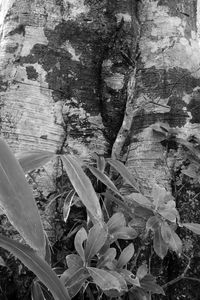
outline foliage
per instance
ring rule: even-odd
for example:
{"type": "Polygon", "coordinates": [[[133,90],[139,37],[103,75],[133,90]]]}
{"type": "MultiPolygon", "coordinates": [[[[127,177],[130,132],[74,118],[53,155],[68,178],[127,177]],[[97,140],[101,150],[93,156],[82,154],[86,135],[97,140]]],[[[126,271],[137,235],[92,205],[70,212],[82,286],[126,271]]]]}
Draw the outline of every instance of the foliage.
{"type": "MultiPolygon", "coordinates": [[[[182,223],[173,196],[162,187],[155,185],[150,195],[142,195],[138,181],[121,162],[96,156],[96,165],[86,165],[79,161],[77,157],[67,154],[58,154],[74,189],[69,192],[64,202],[63,209],[63,218],[66,223],[71,210],[76,200],[75,192],[87,210],[89,222],[77,230],[74,240],[75,253],[71,253],[66,256],[67,269],[62,270],[58,277],[50,266],[50,249],[32,193],[24,175],[23,171],[28,172],[48,162],[57,155],[46,151],[40,151],[21,154],[17,160],[5,142],[1,138],[0,143],[0,202],[2,213],[6,214],[11,223],[22,236],[28,246],[1,235],[0,240],[0,246],[6,249],[22,261],[37,276],[32,285],[32,300],[53,298],[47,295],[49,290],[55,299],[69,299],[73,297],[81,290],[86,290],[95,286],[96,293],[102,292],[109,297],[121,297],[127,293],[132,297],[147,300],[153,293],[164,295],[164,289],[157,284],[156,280],[145,263],[137,263],[137,255],[133,241],[139,234],[136,227],[128,225],[124,214],[133,219],[138,216],[143,219],[146,225],[144,232],[145,237],[152,237],[154,251],[162,260],[169,250],[175,252],[180,256],[182,252],[182,242],[176,232],[177,227],[183,227],[200,235],[200,224],[192,223],[182,223]],[[121,176],[134,190],[131,194],[123,196],[115,183],[109,176],[106,170],[109,166],[115,169],[121,176]],[[124,213],[120,212],[115,213],[105,221],[105,217],[99,201],[102,196],[104,200],[113,201],[123,209],[124,213]],[[108,189],[106,193],[96,193],[90,180],[83,170],[83,167],[89,170],[97,180],[102,182],[108,189]],[[127,200],[133,202],[133,210],[126,204],[127,200]],[[119,244],[119,240],[124,240],[125,244],[122,250],[119,244]]],[[[179,138],[176,130],[169,128],[166,124],[160,123],[153,127],[154,132],[158,135],[160,141],[173,139],[192,152],[196,159],[198,155],[189,142],[184,142],[179,138]]]]}

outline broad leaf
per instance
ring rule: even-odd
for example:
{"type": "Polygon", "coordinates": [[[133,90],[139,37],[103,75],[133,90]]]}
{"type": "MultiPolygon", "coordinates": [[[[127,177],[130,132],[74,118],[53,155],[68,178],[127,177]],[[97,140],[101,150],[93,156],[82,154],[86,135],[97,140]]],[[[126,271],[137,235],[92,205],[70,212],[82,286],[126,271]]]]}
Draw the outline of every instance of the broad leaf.
{"type": "Polygon", "coordinates": [[[75,193],[72,189],[68,194],[64,201],[63,208],[63,216],[64,222],[66,222],[68,218],[72,204],[74,197],[75,193]]]}
{"type": "Polygon", "coordinates": [[[196,223],[183,223],[182,225],[188,229],[199,235],[200,235],[200,224],[196,223]]]}
{"type": "Polygon", "coordinates": [[[128,263],[133,256],[135,251],[133,243],[129,244],[125,249],[124,248],[120,255],[117,263],[117,268],[121,269],[122,268],[128,263]]]}
{"type": "Polygon", "coordinates": [[[165,257],[168,251],[169,246],[168,245],[163,239],[162,237],[160,228],[158,228],[158,229],[154,231],[154,233],[153,246],[154,250],[158,256],[162,259],[165,257]]]}
{"type": "Polygon", "coordinates": [[[118,229],[110,236],[110,237],[112,241],[113,242],[117,240],[118,239],[134,239],[136,238],[138,234],[137,234],[136,230],[130,227],[123,227],[118,229]]]}
{"type": "Polygon", "coordinates": [[[142,206],[137,206],[139,207],[135,207],[134,210],[134,214],[135,214],[143,218],[143,219],[147,219],[154,215],[152,210],[148,209],[147,208],[142,206]]]}
{"type": "Polygon", "coordinates": [[[137,270],[136,276],[140,279],[141,279],[145,276],[147,275],[148,271],[148,270],[147,266],[144,262],[137,270]]]}
{"type": "Polygon", "coordinates": [[[137,191],[139,191],[139,189],[138,185],[136,181],[132,175],[128,170],[124,164],[117,160],[110,159],[106,159],[107,162],[122,176],[124,180],[132,186],[137,191]]]}
{"type": "Polygon", "coordinates": [[[121,271],[120,269],[120,273],[124,278],[128,284],[133,284],[131,285],[136,286],[140,287],[140,283],[138,277],[136,277],[133,273],[126,269],[122,269],[121,271]]]}
{"type": "Polygon", "coordinates": [[[38,278],[51,292],[55,298],[55,299],[60,300],[66,300],[70,299],[70,298],[66,290],[61,282],[57,276],[46,262],[38,256],[34,250],[29,247],[25,245],[23,245],[15,241],[3,236],[0,236],[0,246],[11,252],[12,254],[22,261],[22,263],[28,267],[38,278]]]}
{"type": "Polygon", "coordinates": [[[133,201],[134,201],[140,205],[145,207],[149,209],[153,208],[152,207],[152,203],[153,204],[148,198],[144,196],[140,193],[131,193],[130,195],[126,196],[127,199],[133,201]]]}
{"type": "Polygon", "coordinates": [[[171,234],[171,229],[167,222],[162,222],[161,225],[161,234],[164,241],[168,244],[169,244],[172,237],[171,234]]]}
{"type": "Polygon", "coordinates": [[[39,254],[45,256],[45,238],[43,229],[39,213],[34,199],[32,193],[31,189],[26,181],[24,173],[19,163],[5,142],[0,138],[0,205],[4,210],[10,222],[22,236],[25,240],[33,249],[37,250],[39,254]]]}
{"type": "Polygon", "coordinates": [[[133,300],[150,300],[150,298],[148,292],[147,292],[142,289],[138,287],[139,288],[135,288],[131,289],[130,294],[129,300],[135,299],[133,300]]]}
{"type": "Polygon", "coordinates": [[[74,242],[75,248],[78,253],[83,261],[84,263],[85,261],[85,252],[83,247],[83,243],[87,238],[87,234],[86,230],[82,227],[77,233],[75,237],[74,242]]]}
{"type": "Polygon", "coordinates": [[[122,197],[122,196],[114,184],[107,175],[106,175],[97,169],[91,166],[87,165],[87,166],[91,172],[92,172],[95,177],[103,183],[110,189],[115,193],[121,197],[122,197]]]}
{"type": "Polygon", "coordinates": [[[124,217],[123,213],[119,212],[116,213],[111,217],[107,223],[108,229],[110,234],[111,234],[122,227],[125,227],[126,223],[125,217],[124,217]]]}
{"type": "Polygon", "coordinates": [[[34,281],[31,288],[31,300],[46,300],[46,298],[45,298],[42,290],[40,284],[36,281],[34,281]]]}
{"type": "Polygon", "coordinates": [[[153,216],[149,218],[146,223],[146,230],[149,231],[149,230],[156,231],[160,225],[161,221],[158,217],[154,216],[153,216]]]}
{"type": "Polygon", "coordinates": [[[79,255],[73,254],[69,254],[71,255],[67,255],[66,258],[67,265],[69,269],[73,269],[77,271],[79,269],[83,267],[83,261],[79,255]]]}
{"type": "Polygon", "coordinates": [[[94,283],[98,285],[103,291],[111,290],[113,289],[119,291],[117,292],[121,292],[122,290],[121,284],[118,279],[109,272],[104,270],[91,267],[89,267],[87,268],[90,274],[93,279],[94,283]]]}
{"type": "Polygon", "coordinates": [[[156,283],[155,279],[152,275],[148,274],[146,276],[141,279],[140,284],[141,282],[141,287],[145,290],[154,294],[160,294],[165,295],[164,291],[161,286],[160,286],[156,283]]]}
{"type": "Polygon", "coordinates": [[[60,278],[63,283],[67,288],[69,294],[72,298],[79,292],[81,288],[84,284],[86,280],[89,276],[89,274],[86,268],[81,268],[76,271],[73,269],[68,269],[62,274],[60,278]]]}
{"type": "Polygon", "coordinates": [[[117,278],[121,286],[121,292],[124,292],[128,290],[127,287],[126,281],[123,275],[116,271],[111,270],[111,271],[108,272],[113,275],[113,276],[117,278]]]}
{"type": "Polygon", "coordinates": [[[61,158],[65,167],[68,176],[75,190],[79,196],[81,200],[91,214],[94,219],[98,222],[102,222],[103,216],[102,218],[102,213],[100,205],[99,200],[89,179],[85,174],[81,167],[81,165],[75,157],[71,155],[62,155],[61,158]]]}
{"type": "Polygon", "coordinates": [[[118,205],[122,208],[123,208],[125,214],[131,217],[132,219],[134,215],[133,214],[129,206],[125,203],[123,202],[125,201],[120,200],[116,197],[113,195],[107,190],[106,193],[102,193],[103,197],[104,195],[106,199],[107,200],[111,202],[113,202],[118,205]]]}
{"type": "Polygon", "coordinates": [[[92,257],[97,254],[100,249],[102,248],[105,243],[107,239],[108,233],[106,229],[106,226],[103,227],[99,224],[95,224],[90,230],[88,236],[85,249],[85,258],[86,262],[89,262],[92,257]]]}
{"type": "Polygon", "coordinates": [[[44,165],[57,155],[56,154],[48,151],[44,151],[40,150],[41,151],[30,151],[17,154],[16,157],[18,160],[25,173],[26,173],[33,170],[38,168],[44,165]]]}
{"type": "Polygon", "coordinates": [[[168,224],[167,222],[162,222],[161,229],[161,234],[164,241],[168,244],[170,249],[174,251],[178,254],[180,255],[182,251],[182,242],[178,235],[175,232],[168,224]]]}
{"type": "Polygon", "coordinates": [[[174,251],[179,255],[181,255],[182,249],[182,242],[181,240],[174,230],[171,229],[171,238],[169,242],[169,248],[174,251]]]}
{"type": "Polygon", "coordinates": [[[98,261],[98,268],[105,267],[106,267],[107,263],[113,262],[114,258],[115,260],[116,254],[116,249],[114,248],[109,248],[100,258],[98,261]]]}
{"type": "Polygon", "coordinates": [[[163,216],[163,217],[171,222],[176,222],[176,220],[179,216],[179,214],[176,208],[176,204],[174,200],[170,200],[165,204],[164,204],[158,208],[158,213],[163,216]]]}

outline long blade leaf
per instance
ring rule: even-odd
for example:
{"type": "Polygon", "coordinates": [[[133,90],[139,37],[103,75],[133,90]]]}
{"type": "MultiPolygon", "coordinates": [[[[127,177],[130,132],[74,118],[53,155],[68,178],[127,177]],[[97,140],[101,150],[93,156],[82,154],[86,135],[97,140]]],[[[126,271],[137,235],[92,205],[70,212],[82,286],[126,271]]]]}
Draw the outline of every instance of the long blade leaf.
{"type": "Polygon", "coordinates": [[[4,210],[8,218],[11,223],[22,236],[29,245],[36,250],[42,255],[44,256],[45,250],[45,237],[39,213],[31,190],[27,182],[23,171],[19,163],[12,152],[3,139],[0,139],[0,205],[4,210]]]}
{"type": "Polygon", "coordinates": [[[102,222],[103,216],[102,218],[102,213],[100,205],[99,200],[89,179],[85,174],[80,165],[78,162],[77,158],[76,158],[71,155],[62,155],[61,158],[65,167],[66,171],[73,186],[80,198],[83,203],[96,221],[101,222],[102,222]]]}
{"type": "Polygon", "coordinates": [[[119,172],[119,173],[123,178],[124,179],[134,188],[135,188],[136,191],[139,191],[139,189],[138,185],[136,181],[133,177],[132,175],[128,170],[124,164],[117,160],[111,159],[106,159],[107,162],[118,172],[119,172]]]}
{"type": "Polygon", "coordinates": [[[50,152],[40,150],[42,151],[33,151],[20,153],[16,155],[16,157],[18,160],[25,173],[27,173],[27,172],[38,168],[42,166],[52,159],[57,154],[50,152]]]}
{"type": "Polygon", "coordinates": [[[107,175],[106,175],[97,169],[91,166],[87,165],[87,166],[91,172],[92,172],[95,177],[103,183],[115,193],[121,197],[122,197],[122,196],[114,184],[107,175]]]}
{"type": "Polygon", "coordinates": [[[31,271],[35,273],[39,280],[50,290],[54,297],[58,300],[70,300],[70,298],[65,288],[57,276],[48,264],[42,259],[38,256],[34,250],[27,246],[19,243],[6,237],[0,235],[0,246],[11,252],[12,254],[22,261],[22,263],[28,267],[31,271]]]}

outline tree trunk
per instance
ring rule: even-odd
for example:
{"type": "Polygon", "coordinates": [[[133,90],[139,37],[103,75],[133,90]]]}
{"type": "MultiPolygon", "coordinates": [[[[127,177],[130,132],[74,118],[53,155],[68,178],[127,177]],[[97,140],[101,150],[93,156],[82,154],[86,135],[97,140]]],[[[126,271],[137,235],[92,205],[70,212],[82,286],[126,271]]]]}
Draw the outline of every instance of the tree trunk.
{"type": "MultiPolygon", "coordinates": [[[[178,137],[190,142],[194,139],[197,144],[200,138],[199,112],[200,68],[199,23],[200,15],[199,0],[176,1],[122,0],[92,1],[88,0],[6,0],[1,0],[0,86],[1,106],[1,133],[15,153],[23,151],[42,149],[57,152],[66,151],[79,156],[85,160],[90,161],[94,152],[122,160],[137,178],[143,193],[149,194],[156,183],[175,195],[182,222],[199,222],[198,197],[190,201],[200,190],[198,186],[180,172],[191,160],[186,155],[187,151],[175,143],[161,143],[151,126],[158,122],[166,123],[171,127],[178,129],[178,137]]],[[[153,262],[159,264],[158,268],[152,265],[152,271],[158,277],[162,272],[161,280],[170,281],[181,273],[185,260],[169,254],[163,265],[156,258],[153,262]]],[[[53,181],[46,177],[46,172],[51,174],[55,166],[49,165],[32,176],[38,185],[37,191],[47,199],[55,189],[57,170],[53,175],[53,181]]],[[[168,299],[198,299],[190,284],[186,290],[184,285],[175,285],[167,290],[168,299]]],[[[184,255],[196,257],[199,252],[198,239],[181,229],[180,234],[184,243],[184,255]]],[[[199,271],[194,266],[194,272],[198,278],[199,271]]]]}

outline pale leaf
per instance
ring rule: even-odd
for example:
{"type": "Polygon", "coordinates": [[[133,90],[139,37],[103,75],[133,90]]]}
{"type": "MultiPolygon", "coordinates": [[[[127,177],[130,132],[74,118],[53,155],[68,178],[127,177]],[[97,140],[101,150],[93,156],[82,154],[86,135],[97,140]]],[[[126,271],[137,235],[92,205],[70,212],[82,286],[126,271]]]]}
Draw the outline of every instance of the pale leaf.
{"type": "Polygon", "coordinates": [[[130,243],[121,253],[117,262],[117,268],[121,269],[122,268],[128,263],[133,256],[135,251],[133,243],[130,243]]]}
{"type": "Polygon", "coordinates": [[[25,173],[26,173],[33,170],[43,166],[53,158],[56,157],[56,154],[48,151],[39,150],[41,151],[31,151],[20,153],[17,154],[16,157],[18,160],[25,173]]]}
{"type": "Polygon", "coordinates": [[[57,276],[48,264],[42,259],[38,256],[34,250],[29,247],[25,245],[23,245],[9,238],[2,236],[0,236],[0,246],[11,252],[12,254],[22,261],[22,263],[32,271],[38,278],[51,292],[55,298],[55,299],[60,300],[66,300],[70,299],[70,298],[66,290],[61,282],[57,276]]]}
{"type": "Polygon", "coordinates": [[[134,188],[135,188],[135,190],[139,191],[139,189],[138,185],[136,181],[132,175],[124,164],[117,160],[110,159],[106,159],[107,162],[122,176],[122,178],[134,188]]]}
{"type": "Polygon", "coordinates": [[[105,243],[107,239],[108,233],[105,226],[103,227],[99,224],[95,224],[90,230],[88,236],[85,249],[85,258],[86,262],[89,262],[92,257],[97,254],[100,249],[102,248],[105,243]]]}
{"type": "Polygon", "coordinates": [[[103,218],[99,200],[89,179],[85,174],[81,167],[81,165],[78,161],[78,159],[71,155],[62,155],[61,158],[63,162],[63,164],[71,182],[75,190],[83,203],[92,216],[96,221],[101,223],[103,218]]]}
{"type": "Polygon", "coordinates": [[[45,255],[45,237],[40,217],[31,189],[28,184],[25,177],[24,173],[19,163],[12,152],[3,139],[0,139],[0,207],[2,207],[10,222],[15,228],[22,236],[25,240],[33,249],[37,250],[40,255],[45,255]]]}
{"type": "Polygon", "coordinates": [[[84,263],[85,261],[85,254],[83,246],[83,242],[87,239],[87,234],[86,230],[82,227],[77,233],[75,237],[74,242],[75,248],[78,253],[83,261],[84,263]]]}

